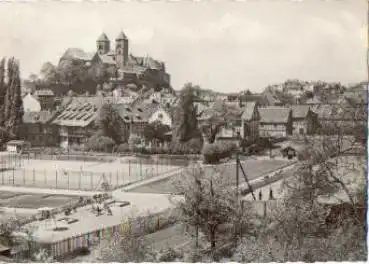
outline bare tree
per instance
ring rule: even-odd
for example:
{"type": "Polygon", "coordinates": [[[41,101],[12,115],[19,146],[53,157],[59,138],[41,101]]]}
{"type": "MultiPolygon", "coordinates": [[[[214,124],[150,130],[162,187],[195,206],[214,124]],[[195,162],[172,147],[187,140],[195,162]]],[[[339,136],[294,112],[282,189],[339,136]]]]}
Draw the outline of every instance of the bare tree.
{"type": "Polygon", "coordinates": [[[241,221],[241,208],[235,192],[227,187],[227,180],[217,169],[206,171],[200,166],[195,166],[188,169],[184,176],[180,178],[174,183],[179,192],[184,195],[184,199],[176,202],[176,206],[181,216],[181,220],[187,225],[195,228],[196,232],[196,240],[198,240],[198,233],[200,229],[205,234],[207,239],[210,244],[210,255],[213,261],[217,259],[216,253],[221,247],[225,243],[230,241],[234,243],[235,239],[234,233],[238,225],[241,221]]]}

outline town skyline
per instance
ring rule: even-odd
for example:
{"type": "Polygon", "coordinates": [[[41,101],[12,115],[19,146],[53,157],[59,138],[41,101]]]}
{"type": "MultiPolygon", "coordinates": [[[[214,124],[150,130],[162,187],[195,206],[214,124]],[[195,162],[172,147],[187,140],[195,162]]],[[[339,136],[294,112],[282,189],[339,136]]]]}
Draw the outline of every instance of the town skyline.
{"type": "Polygon", "coordinates": [[[7,23],[0,25],[2,39],[9,39],[0,44],[5,56],[14,56],[20,59],[22,78],[26,78],[32,73],[38,74],[44,62],[49,61],[56,64],[67,48],[79,48],[87,52],[96,52],[96,39],[104,32],[112,42],[122,29],[130,39],[130,50],[134,55],[143,56],[147,55],[166,63],[167,70],[171,77],[173,89],[180,90],[186,81],[198,84],[205,89],[211,89],[218,92],[236,92],[248,89],[254,92],[260,92],[269,84],[279,83],[288,79],[317,80],[347,83],[361,82],[367,78],[366,58],[367,30],[367,15],[365,11],[366,1],[328,3],[313,1],[299,3],[241,3],[227,4],[227,13],[216,6],[224,3],[208,5],[203,4],[176,3],[172,5],[150,4],[136,3],[80,4],[14,4],[2,7],[0,13],[7,23]],[[31,31],[25,25],[33,20],[36,31],[31,31]],[[18,16],[17,23],[10,19],[18,16]],[[287,13],[289,19],[283,19],[287,13]],[[88,11],[81,13],[81,9],[88,11]]]}

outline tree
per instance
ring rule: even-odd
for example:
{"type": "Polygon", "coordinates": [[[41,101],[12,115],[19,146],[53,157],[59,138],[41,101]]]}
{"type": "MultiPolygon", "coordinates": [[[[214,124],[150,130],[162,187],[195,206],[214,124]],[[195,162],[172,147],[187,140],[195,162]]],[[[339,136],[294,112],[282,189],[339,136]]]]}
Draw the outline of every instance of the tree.
{"type": "Polygon", "coordinates": [[[3,127],[4,125],[4,130],[8,132],[9,136],[14,138],[19,136],[19,131],[21,123],[22,123],[23,111],[21,92],[21,85],[19,67],[19,62],[12,58],[7,61],[8,82],[7,82],[6,88],[3,113],[4,111],[4,120],[3,127]]]}
{"type": "Polygon", "coordinates": [[[197,119],[197,110],[194,104],[195,100],[194,89],[195,91],[196,86],[194,86],[190,83],[187,83],[181,92],[179,103],[175,111],[175,115],[173,129],[173,133],[172,140],[175,142],[183,143],[188,141],[193,138],[199,137],[200,136],[198,128],[197,119]]]}
{"type": "Polygon", "coordinates": [[[147,141],[151,142],[155,141],[163,143],[166,137],[165,134],[170,131],[170,130],[169,126],[163,124],[159,121],[157,121],[146,125],[144,128],[144,136],[147,141]]]}
{"type": "Polygon", "coordinates": [[[99,130],[99,134],[106,137],[112,138],[117,145],[127,142],[129,137],[129,132],[128,128],[122,120],[119,114],[117,109],[111,104],[104,104],[100,110],[99,116],[97,121],[97,125],[99,130]]]}
{"type": "Polygon", "coordinates": [[[203,134],[206,138],[208,142],[208,143],[212,144],[215,140],[218,133],[219,133],[226,123],[225,117],[225,113],[220,111],[217,111],[213,109],[209,109],[208,113],[205,113],[208,115],[206,120],[204,120],[204,122],[200,127],[203,134]]]}
{"type": "Polygon", "coordinates": [[[3,57],[0,62],[0,127],[3,127],[5,119],[4,113],[5,109],[4,110],[5,98],[7,89],[5,81],[5,60],[3,57]]]}
{"type": "Polygon", "coordinates": [[[184,195],[184,199],[175,203],[181,216],[181,220],[186,224],[196,229],[196,241],[198,238],[198,233],[199,229],[205,234],[210,244],[210,250],[213,261],[216,260],[216,251],[223,244],[230,241],[234,242],[234,231],[242,218],[241,215],[240,205],[238,201],[236,192],[230,190],[227,186],[227,181],[219,171],[213,170],[206,172],[201,166],[195,166],[188,169],[184,176],[175,180],[174,185],[180,193],[184,195]]]}

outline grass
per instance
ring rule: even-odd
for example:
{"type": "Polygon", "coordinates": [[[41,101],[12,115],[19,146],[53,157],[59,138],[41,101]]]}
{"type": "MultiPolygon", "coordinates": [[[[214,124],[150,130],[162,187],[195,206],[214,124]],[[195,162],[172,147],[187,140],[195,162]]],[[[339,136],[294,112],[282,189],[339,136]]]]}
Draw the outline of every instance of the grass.
{"type": "MultiPolygon", "coordinates": [[[[285,160],[247,160],[242,162],[242,166],[249,180],[255,179],[268,173],[275,171],[293,163],[291,161],[285,160]]],[[[176,189],[172,184],[172,178],[156,182],[147,184],[130,190],[130,192],[158,193],[176,193],[176,189]]],[[[221,174],[228,179],[229,186],[236,185],[237,181],[236,176],[236,167],[235,163],[227,164],[221,164],[216,166],[220,171],[221,174]]],[[[205,173],[214,173],[213,169],[211,169],[215,166],[206,166],[205,173]]],[[[241,171],[239,171],[239,176],[240,184],[246,183],[241,171]]],[[[180,175],[172,177],[180,177],[180,175]]]]}

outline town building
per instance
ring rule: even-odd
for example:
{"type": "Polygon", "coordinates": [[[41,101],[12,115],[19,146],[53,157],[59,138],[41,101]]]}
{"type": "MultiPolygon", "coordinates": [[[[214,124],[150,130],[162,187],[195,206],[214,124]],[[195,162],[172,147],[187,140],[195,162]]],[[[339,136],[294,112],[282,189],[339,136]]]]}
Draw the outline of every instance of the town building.
{"type": "Polygon", "coordinates": [[[155,122],[159,122],[164,125],[168,126],[170,129],[172,126],[172,119],[171,115],[161,104],[157,103],[141,103],[137,105],[132,106],[125,104],[119,104],[115,106],[118,112],[123,121],[129,126],[130,139],[137,138],[141,144],[145,143],[144,130],[147,125],[155,122]]]}
{"type": "Polygon", "coordinates": [[[61,62],[66,59],[74,59],[82,61],[91,67],[100,66],[102,65],[113,69],[114,74],[110,82],[116,84],[126,85],[129,84],[136,84],[138,87],[144,85],[149,88],[170,87],[170,76],[166,71],[165,63],[154,59],[148,56],[138,57],[131,54],[129,48],[129,39],[123,31],[115,38],[115,49],[112,49],[110,40],[104,32],[96,41],[97,51],[89,54],[80,49],[72,48],[68,48],[60,60],[61,62]]]}
{"type": "Polygon", "coordinates": [[[295,135],[310,135],[314,133],[315,127],[317,123],[317,115],[312,111],[311,111],[309,106],[307,105],[294,105],[291,107],[292,113],[292,119],[293,127],[292,134],[295,135]]]}
{"type": "Polygon", "coordinates": [[[79,97],[65,98],[65,99],[60,108],[60,112],[55,118],[51,124],[58,126],[58,140],[60,143],[60,147],[67,148],[74,144],[82,144],[86,142],[89,137],[93,135],[96,131],[96,126],[95,121],[98,116],[99,111],[104,103],[104,97],[79,97]]]}
{"type": "Polygon", "coordinates": [[[43,89],[41,90],[36,90],[33,95],[39,102],[41,106],[41,110],[54,110],[55,104],[55,96],[53,91],[49,89],[43,89]]]}
{"type": "Polygon", "coordinates": [[[56,113],[51,111],[41,111],[37,112],[25,112],[23,116],[23,120],[20,131],[20,138],[31,143],[32,146],[38,147],[43,146],[43,147],[48,146],[56,146],[58,141],[58,127],[51,123],[56,113]]]}
{"type": "Polygon", "coordinates": [[[291,109],[287,108],[279,107],[268,107],[266,108],[259,108],[258,110],[260,115],[259,132],[260,137],[266,137],[285,138],[292,134],[292,113],[291,109]]]}
{"type": "Polygon", "coordinates": [[[254,101],[255,102],[246,102],[243,108],[243,113],[241,119],[241,134],[244,139],[250,142],[253,142],[259,138],[259,127],[260,115],[258,109],[258,103],[254,101]]]}

